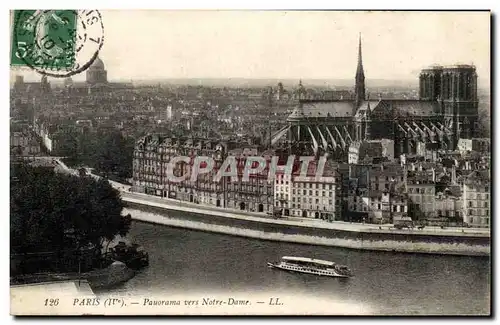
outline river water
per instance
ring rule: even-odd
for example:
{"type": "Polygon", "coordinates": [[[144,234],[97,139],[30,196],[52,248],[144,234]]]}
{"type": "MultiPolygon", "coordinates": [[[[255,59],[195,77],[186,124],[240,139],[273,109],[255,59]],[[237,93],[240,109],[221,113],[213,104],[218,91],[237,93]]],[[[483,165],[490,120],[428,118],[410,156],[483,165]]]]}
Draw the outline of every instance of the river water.
{"type": "MultiPolygon", "coordinates": [[[[143,246],[150,256],[150,265],[129,281],[105,293],[110,294],[124,293],[131,295],[142,292],[154,293],[227,292],[267,292],[271,294],[306,295],[343,302],[365,314],[402,314],[406,315],[425,314],[443,314],[447,315],[466,314],[488,314],[490,302],[490,260],[484,257],[468,257],[365,251],[260,240],[163,226],[138,222],[134,222],[128,238],[143,246]],[[356,276],[348,280],[310,275],[289,273],[268,268],[265,263],[278,260],[286,255],[310,257],[329,260],[348,265],[356,276]]],[[[143,213],[132,209],[131,213],[143,213]]]]}

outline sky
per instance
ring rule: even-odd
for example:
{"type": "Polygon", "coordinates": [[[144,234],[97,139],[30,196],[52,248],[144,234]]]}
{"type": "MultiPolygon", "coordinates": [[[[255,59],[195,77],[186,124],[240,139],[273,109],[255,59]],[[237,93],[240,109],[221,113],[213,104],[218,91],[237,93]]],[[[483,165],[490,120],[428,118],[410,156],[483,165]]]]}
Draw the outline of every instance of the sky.
{"type": "MultiPolygon", "coordinates": [[[[366,79],[415,80],[421,68],[434,64],[449,65],[458,63],[476,65],[481,83],[489,83],[490,67],[490,14],[486,12],[345,12],[323,11],[193,11],[130,10],[101,10],[105,40],[99,56],[104,61],[110,80],[136,80],[182,78],[221,78],[336,79],[353,79],[356,70],[358,38],[361,33],[363,48],[363,60],[366,79]]],[[[40,77],[32,73],[25,73],[27,80],[40,77]]],[[[83,81],[84,73],[72,78],[83,81]]]]}

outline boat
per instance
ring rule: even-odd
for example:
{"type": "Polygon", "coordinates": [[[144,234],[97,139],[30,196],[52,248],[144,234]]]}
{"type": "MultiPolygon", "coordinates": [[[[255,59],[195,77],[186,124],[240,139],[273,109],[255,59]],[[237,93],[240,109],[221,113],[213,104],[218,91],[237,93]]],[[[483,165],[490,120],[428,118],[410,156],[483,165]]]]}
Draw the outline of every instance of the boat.
{"type": "Polygon", "coordinates": [[[110,249],[111,257],[114,260],[122,262],[126,264],[130,268],[135,270],[140,269],[149,265],[149,256],[147,252],[143,248],[137,244],[128,245],[124,242],[120,241],[116,246],[110,249]]]}
{"type": "Polygon", "coordinates": [[[334,262],[324,260],[302,257],[284,256],[279,263],[267,263],[268,267],[289,271],[301,273],[312,274],[323,276],[348,278],[353,276],[352,271],[347,266],[338,264],[334,262]]]}

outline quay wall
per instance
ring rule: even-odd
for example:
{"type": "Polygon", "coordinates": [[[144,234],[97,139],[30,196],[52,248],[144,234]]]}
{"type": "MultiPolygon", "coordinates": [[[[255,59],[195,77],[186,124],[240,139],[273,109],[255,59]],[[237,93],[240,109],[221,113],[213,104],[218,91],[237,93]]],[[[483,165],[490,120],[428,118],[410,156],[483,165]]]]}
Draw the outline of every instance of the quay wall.
{"type": "Polygon", "coordinates": [[[483,233],[435,232],[420,230],[406,230],[359,228],[354,225],[339,226],[326,223],[320,226],[307,222],[279,220],[268,218],[251,216],[232,211],[228,212],[201,206],[192,207],[164,202],[159,202],[155,199],[136,198],[124,195],[123,199],[127,208],[125,212],[131,214],[134,220],[142,221],[170,226],[268,240],[291,242],[315,245],[332,246],[356,249],[419,253],[463,255],[472,256],[488,256],[490,252],[490,235],[483,233]]]}

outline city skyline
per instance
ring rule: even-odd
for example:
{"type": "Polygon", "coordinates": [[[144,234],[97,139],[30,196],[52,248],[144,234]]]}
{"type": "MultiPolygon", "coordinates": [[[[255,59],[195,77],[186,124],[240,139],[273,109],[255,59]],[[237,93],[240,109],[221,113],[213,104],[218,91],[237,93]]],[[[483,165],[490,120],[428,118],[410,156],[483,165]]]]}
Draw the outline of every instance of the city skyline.
{"type": "Polygon", "coordinates": [[[491,247],[494,224],[492,162],[492,116],[490,80],[490,12],[179,11],[97,10],[76,11],[35,9],[31,12],[13,10],[9,100],[9,250],[10,314],[15,315],[226,315],[429,316],[491,316],[491,247]]]}
{"type": "MultiPolygon", "coordinates": [[[[400,80],[416,80],[420,69],[432,65],[475,64],[482,86],[489,84],[490,74],[490,12],[346,12],[324,11],[201,11],[101,10],[105,33],[105,42],[98,56],[104,61],[110,80],[187,79],[199,78],[204,79],[231,78],[254,79],[353,79],[356,68],[358,36],[362,38],[364,66],[367,82],[371,79],[400,80]]],[[[26,80],[39,80],[40,74],[22,69],[26,80]]],[[[72,77],[75,81],[84,80],[84,73],[72,77]]],[[[12,69],[11,76],[19,73],[17,69],[12,69]]]]}

